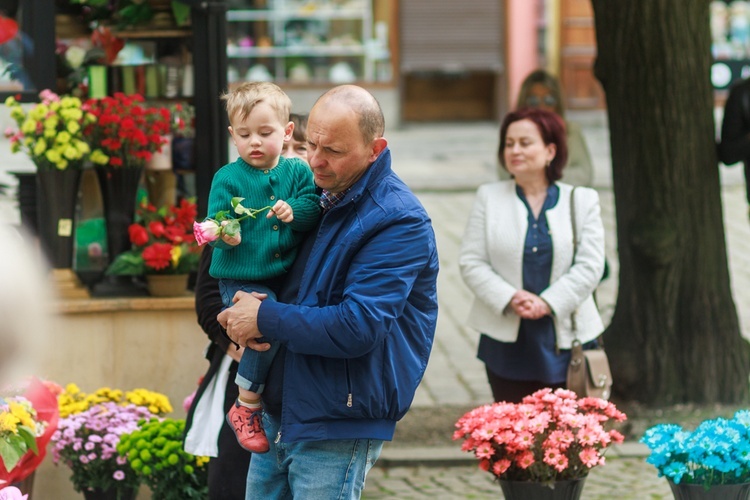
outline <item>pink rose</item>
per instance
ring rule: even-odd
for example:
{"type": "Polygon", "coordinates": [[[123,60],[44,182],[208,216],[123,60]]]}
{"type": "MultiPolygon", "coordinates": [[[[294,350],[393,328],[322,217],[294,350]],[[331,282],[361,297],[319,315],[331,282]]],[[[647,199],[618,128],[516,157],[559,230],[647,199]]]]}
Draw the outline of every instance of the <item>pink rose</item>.
{"type": "Polygon", "coordinates": [[[222,227],[214,219],[207,219],[200,223],[194,221],[193,228],[193,232],[197,243],[201,246],[206,243],[217,240],[221,233],[222,227]]]}
{"type": "Polygon", "coordinates": [[[6,487],[0,487],[0,500],[27,500],[29,495],[23,495],[21,491],[17,487],[11,486],[6,487]]]}

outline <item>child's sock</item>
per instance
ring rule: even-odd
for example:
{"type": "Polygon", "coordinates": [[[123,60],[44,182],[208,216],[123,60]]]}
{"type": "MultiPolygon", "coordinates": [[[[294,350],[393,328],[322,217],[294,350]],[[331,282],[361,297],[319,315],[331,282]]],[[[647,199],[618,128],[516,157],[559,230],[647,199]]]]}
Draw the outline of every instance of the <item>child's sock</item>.
{"type": "Polygon", "coordinates": [[[254,399],[243,398],[242,396],[239,396],[238,399],[239,404],[242,406],[253,409],[257,409],[262,407],[261,400],[260,398],[254,399]]]}

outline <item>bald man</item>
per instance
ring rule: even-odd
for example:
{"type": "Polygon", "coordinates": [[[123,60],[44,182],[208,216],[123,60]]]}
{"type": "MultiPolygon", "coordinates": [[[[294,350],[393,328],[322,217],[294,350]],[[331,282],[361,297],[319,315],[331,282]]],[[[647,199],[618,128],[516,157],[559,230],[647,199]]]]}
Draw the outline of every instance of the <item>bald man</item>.
{"type": "Polygon", "coordinates": [[[234,306],[217,317],[235,342],[259,351],[268,347],[256,341],[260,336],[279,341],[282,346],[273,363],[263,395],[265,428],[271,443],[269,453],[253,455],[248,474],[247,499],[320,498],[359,499],[367,473],[378,458],[384,442],[392,439],[397,421],[406,414],[427,365],[436,326],[438,256],[431,221],[419,201],[391,169],[391,157],[384,134],[384,118],[378,102],[369,92],[352,84],[333,88],[320,97],[309,114],[307,133],[308,158],[317,186],[322,189],[320,202],[325,215],[302,247],[276,302],[262,301],[264,295],[237,293],[234,306]]]}

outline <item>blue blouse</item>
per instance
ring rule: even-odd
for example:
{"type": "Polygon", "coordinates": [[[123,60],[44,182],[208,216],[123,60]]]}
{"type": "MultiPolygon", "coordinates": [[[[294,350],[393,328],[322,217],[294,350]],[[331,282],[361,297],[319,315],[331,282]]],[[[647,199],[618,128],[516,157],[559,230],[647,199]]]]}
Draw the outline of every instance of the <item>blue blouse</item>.
{"type": "MultiPolygon", "coordinates": [[[[478,356],[495,375],[506,379],[522,381],[536,381],[551,384],[565,383],[570,356],[570,350],[557,352],[555,327],[551,315],[535,320],[521,319],[517,341],[512,343],[498,341],[484,334],[480,338],[478,356]]],[[[538,218],[535,217],[521,188],[516,185],[516,193],[527,208],[528,227],[525,240],[522,267],[523,289],[538,295],[550,286],[553,252],[552,242],[545,213],[559,202],[560,188],[555,184],[551,184],[548,188],[546,197],[538,218]]]]}

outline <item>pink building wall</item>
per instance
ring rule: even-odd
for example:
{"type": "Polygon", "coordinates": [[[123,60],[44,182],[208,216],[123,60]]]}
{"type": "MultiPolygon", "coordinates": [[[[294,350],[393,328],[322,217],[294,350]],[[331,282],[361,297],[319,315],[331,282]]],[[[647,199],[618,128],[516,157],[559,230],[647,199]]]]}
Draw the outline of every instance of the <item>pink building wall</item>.
{"type": "Polygon", "coordinates": [[[539,67],[538,52],[538,32],[537,28],[539,12],[538,0],[507,0],[507,60],[508,100],[509,108],[514,109],[522,81],[530,72],[539,67]]]}

